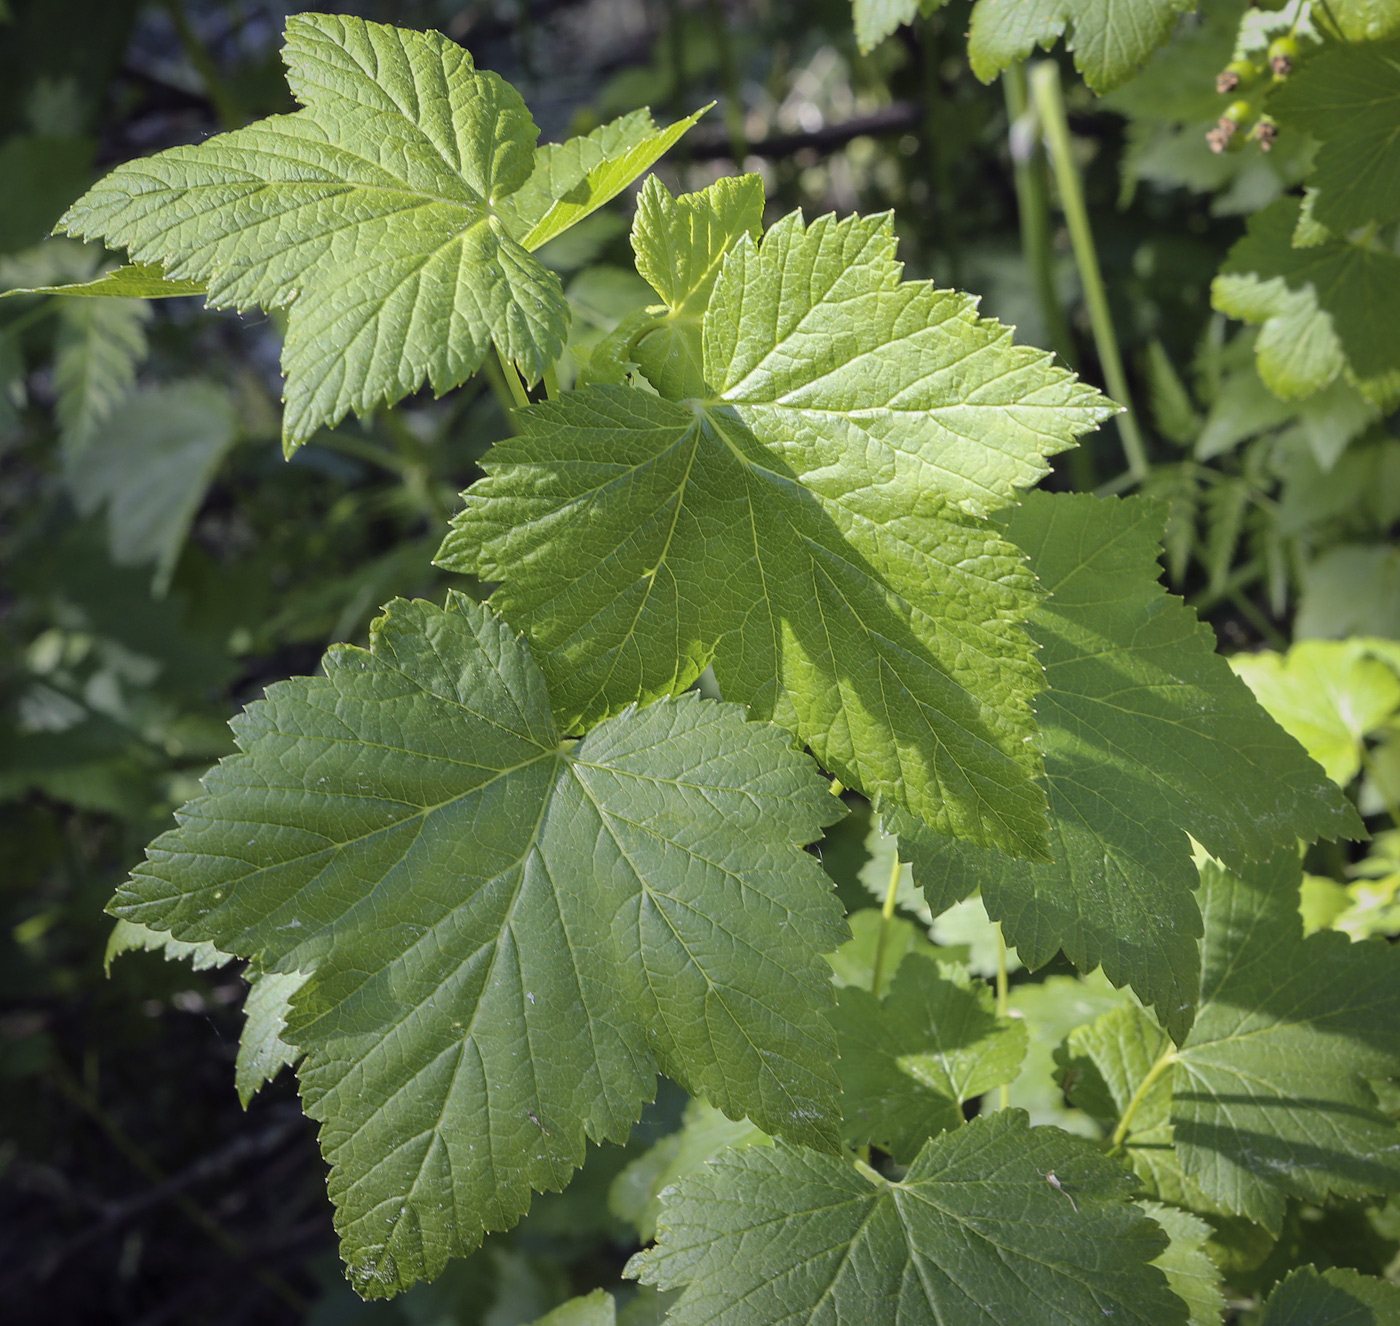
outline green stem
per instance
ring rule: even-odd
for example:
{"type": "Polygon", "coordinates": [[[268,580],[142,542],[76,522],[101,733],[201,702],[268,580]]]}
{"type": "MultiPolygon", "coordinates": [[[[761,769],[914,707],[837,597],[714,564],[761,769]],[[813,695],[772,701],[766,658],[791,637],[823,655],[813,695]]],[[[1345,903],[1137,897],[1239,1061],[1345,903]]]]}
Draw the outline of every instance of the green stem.
{"type": "Polygon", "coordinates": [[[1030,89],[1045,137],[1090,316],[1095,343],[1109,395],[1124,409],[1116,418],[1130,474],[1140,482],[1150,472],[1145,447],[1134,415],[1085,202],[1075,164],[1057,64],[1049,60],[1037,62],[1029,74],[1030,89]]]}
{"type": "MultiPolygon", "coordinates": [[[[1009,978],[1007,960],[1007,949],[1001,924],[997,921],[994,925],[997,941],[996,1006],[996,1012],[999,1019],[1007,1019],[1009,1008],[1009,978]]],[[[999,1109],[1006,1109],[1009,1105],[1009,1083],[1003,1083],[999,1086],[998,1095],[999,1109]]]]}
{"type": "MultiPolygon", "coordinates": [[[[164,1184],[168,1177],[149,1155],[75,1078],[61,1061],[54,1059],[50,1067],[51,1077],[61,1094],[85,1113],[132,1166],[154,1185],[164,1184]]],[[[187,1195],[175,1193],[169,1199],[176,1208],[195,1225],[230,1258],[244,1264],[252,1275],[270,1292],[299,1314],[308,1312],[311,1305],[281,1276],[251,1261],[247,1249],[209,1216],[187,1195]]]]}
{"type": "Polygon", "coordinates": [[[1115,1152],[1121,1148],[1128,1134],[1132,1121],[1151,1088],[1162,1075],[1179,1060],[1175,1047],[1169,1046],[1158,1058],[1139,1084],[1123,1113],[1110,1139],[1110,1152],[1115,1152]]]}
{"type": "Polygon", "coordinates": [[[543,380],[547,398],[552,401],[559,399],[561,394],[559,384],[556,365],[551,364],[544,369],[543,380]]]}
{"type": "Polygon", "coordinates": [[[166,0],[165,7],[169,13],[178,38],[186,54],[205,86],[205,90],[224,129],[229,130],[242,126],[246,119],[238,99],[220,73],[209,51],[190,23],[182,0],[166,0]]]}
{"type": "Polygon", "coordinates": [[[872,993],[878,998],[880,997],[889,938],[896,907],[897,894],[901,875],[902,865],[896,850],[894,855],[887,890],[882,909],[882,922],[877,944],[872,981],[872,993]]]}
{"type": "Polygon", "coordinates": [[[523,384],[515,367],[497,347],[496,355],[503,381],[512,401],[514,408],[526,408],[530,403],[523,384]]]}
{"type": "Polygon", "coordinates": [[[1016,62],[1003,73],[1003,88],[1010,128],[1009,137],[1023,253],[1046,328],[1050,349],[1071,369],[1078,367],[1072,336],[1055,288],[1048,182],[1044,152],[1029,108],[1025,66],[1016,62]]]}

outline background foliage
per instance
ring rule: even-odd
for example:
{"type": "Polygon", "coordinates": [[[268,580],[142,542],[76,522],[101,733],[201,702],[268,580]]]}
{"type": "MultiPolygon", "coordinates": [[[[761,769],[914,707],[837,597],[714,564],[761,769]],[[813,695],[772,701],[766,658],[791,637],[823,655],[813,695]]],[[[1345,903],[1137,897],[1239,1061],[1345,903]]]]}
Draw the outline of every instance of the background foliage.
{"type": "MultiPolygon", "coordinates": [[[[818,847],[856,934],[836,961],[842,1082],[893,1103],[881,1118],[842,1121],[847,1141],[880,1146],[932,1186],[976,1144],[1006,1157],[1008,1185],[1030,1180],[1009,1115],[928,1142],[927,1119],[974,1113],[1025,1052],[1008,1100],[1042,1122],[1118,1143],[1173,1241],[1160,1263],[1199,1320],[1282,1321],[1361,1297],[1383,1321],[1399,1291],[1370,1278],[1394,1273],[1400,1222],[1372,1170],[1260,1184],[1247,1167],[1172,1167],[1235,1110],[1330,1096],[1350,1118],[1349,1151],[1381,1169],[1393,1128],[1395,1048],[1372,1045],[1380,1105],[1348,1094],[1346,1066],[1276,1013],[1284,994],[1229,989],[1236,945],[1284,946],[1312,1021],[1342,1028],[1395,993],[1386,941],[1400,931],[1400,594],[1396,216],[1397,19],[1384,3],[1336,3],[1298,35],[1297,70],[1265,97],[1278,16],[1233,0],[1158,4],[1132,44],[1096,39],[1099,5],[735,1],[382,2],[352,12],[447,34],[516,86],[551,140],[648,105],[662,124],[719,102],[659,167],[672,194],[745,169],[763,176],[768,216],[892,212],[906,274],[974,293],[991,314],[1135,408],[1053,461],[1050,489],[1147,493],[1167,500],[1166,578],[1210,623],[1263,703],[1351,795],[1377,836],[1368,845],[1313,848],[1297,878],[1206,877],[1206,976],[1194,975],[1190,886],[1181,952],[1161,951],[1143,999],[1200,1001],[1200,1015],[1170,1072],[1149,1080],[1162,1035],[1132,999],[1089,970],[1132,934],[1130,917],[1096,937],[1088,898],[1054,930],[1024,936],[1005,1018],[955,961],[994,974],[995,943],[971,884],[1012,896],[1018,882],[974,854],[909,850],[893,952],[875,956],[892,850],[859,798],[818,847]],[[1068,102],[1067,156],[1080,173],[1107,306],[1073,253],[1073,199],[1053,192],[1025,115],[1042,88],[988,82],[1039,43],[1053,48],[1068,102]],[[962,1018],[975,1054],[912,1069],[897,1017],[868,1045],[879,962],[905,1002],[962,1018]],[[1212,927],[1242,896],[1298,892],[1306,940],[1265,907],[1251,936],[1212,927]],[[1229,1011],[1247,997],[1266,1021],[1249,1062],[1230,1057],[1229,1011]],[[1238,96],[1213,86],[1232,58],[1244,60],[1238,96]],[[1206,143],[1225,117],[1239,140],[1217,154],[1206,143]],[[922,1096],[918,1123],[901,1112],[912,1071],[922,1096]],[[1277,127],[1269,152],[1250,140],[1263,112],[1277,127]],[[1340,936],[1382,941],[1354,963],[1340,936]],[[913,882],[956,904],[932,916],[913,882]],[[1247,1077],[1259,1094],[1241,1107],[1231,1086],[1247,1077]],[[1313,49],[1325,35],[1365,46],[1313,49]]],[[[0,1151],[6,1300],[53,1320],[526,1323],[599,1285],[619,1292],[626,1321],[651,1322],[713,1249],[688,1245],[687,1229],[714,1227],[708,1178],[687,1184],[669,1236],[640,1262],[641,1292],[618,1279],[628,1256],[656,1231],[659,1192],[728,1145],[731,1179],[795,1212],[834,1176],[667,1085],[625,1142],[597,1148],[566,1192],[535,1198],[525,1222],[398,1301],[364,1306],[340,1283],[319,1156],[286,1074],[240,1111],[235,1100],[283,1062],[275,1020],[235,1064],[244,977],[209,950],[180,965],[137,951],[110,964],[106,901],[212,762],[232,750],[226,720],[280,678],[310,674],[330,642],[362,642],[381,603],[462,586],[430,563],[490,444],[506,439],[504,381],[481,376],[439,401],[419,383],[479,357],[480,329],[464,329],[459,362],[378,385],[402,403],[343,418],[352,398],[312,402],[335,426],[317,431],[280,411],[282,343],[313,378],[317,340],[280,313],[215,314],[198,301],[15,296],[0,303],[0,666],[3,887],[0,1151]]],[[[48,230],[95,179],[123,161],[292,109],[279,54],[286,11],[259,3],[12,0],[0,22],[0,287],[17,290],[98,279],[103,254],[48,230]]],[[[573,305],[570,364],[584,365],[652,294],[630,268],[629,192],[540,250],[539,291],[573,305]]],[[[1125,529],[1143,574],[1075,621],[1071,593],[1034,625],[1045,662],[1072,674],[1093,613],[1142,613],[1154,570],[1155,531],[1125,529]]],[[[1113,756],[1148,808],[1177,793],[1169,766],[1129,749],[1113,756]]],[[[1305,1172],[1310,1123],[1304,1112],[1278,1131],[1279,1171],[1305,1172]]],[[[1072,798],[1084,780],[1069,737],[1053,749],[1051,796],[1072,798]]],[[[887,1239],[898,1233],[856,1184],[841,1210],[887,1239]]],[[[1064,1175],[1072,1199],[1123,1184],[1108,1165],[1064,1175]]],[[[762,1285],[774,1266],[749,1246],[731,1289],[762,1285]]],[[[1051,871],[1114,842],[1114,825],[1096,825],[1051,871]]],[[[1037,1177],[1031,1199],[1051,1222],[1067,1198],[1037,1177]]],[[[1039,537],[1032,503],[1008,534],[1029,552],[1039,537]]],[[[1163,880],[1194,868],[1163,845],[1151,868],[1163,880]]],[[[609,1320],[607,1302],[586,1300],[567,1321],[609,1320]]],[[[141,949],[151,937],[127,928],[110,947],[141,949]]],[[[680,1321],[724,1306],[686,1297],[680,1321]]],[[[656,288],[677,309],[695,292],[656,288]]]]}

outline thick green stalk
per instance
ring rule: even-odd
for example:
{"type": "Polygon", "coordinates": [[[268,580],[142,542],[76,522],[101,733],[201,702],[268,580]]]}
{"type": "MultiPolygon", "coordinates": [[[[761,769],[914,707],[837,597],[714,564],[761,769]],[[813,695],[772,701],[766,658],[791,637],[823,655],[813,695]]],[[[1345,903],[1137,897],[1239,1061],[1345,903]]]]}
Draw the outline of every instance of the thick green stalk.
{"type": "Polygon", "coordinates": [[[1178,1056],[1176,1049],[1170,1046],[1159,1057],[1139,1084],[1123,1113],[1110,1139],[1110,1151],[1115,1152],[1121,1148],[1128,1134],[1132,1121],[1151,1088],[1161,1076],[1177,1062],[1178,1056]]]}
{"type": "MultiPolygon", "coordinates": [[[[514,408],[526,408],[530,403],[522,381],[514,365],[498,349],[496,355],[500,376],[500,383],[504,385],[514,408]]],[[[488,360],[488,373],[490,369],[490,361],[488,360]]]]}
{"type": "Polygon", "coordinates": [[[1045,138],[1089,311],[1095,343],[1109,395],[1124,409],[1116,418],[1130,474],[1139,482],[1150,472],[1145,447],[1134,414],[1108,304],[1108,300],[1078,173],[1074,162],[1068,124],[1057,65],[1048,60],[1037,62],[1029,74],[1030,91],[1045,138]]]}
{"type": "Polygon", "coordinates": [[[902,864],[896,851],[894,855],[887,890],[882,909],[882,922],[877,944],[872,980],[872,993],[878,998],[880,997],[889,938],[895,911],[902,864]]]}
{"type": "Polygon", "coordinates": [[[1023,254],[1045,325],[1050,348],[1063,363],[1074,369],[1077,365],[1072,336],[1055,288],[1048,181],[1044,152],[1029,107],[1025,67],[1019,62],[1007,68],[1002,79],[1010,131],[1009,138],[1023,254]]]}
{"type": "MultiPolygon", "coordinates": [[[[997,921],[994,926],[997,939],[996,1006],[996,1012],[999,1019],[1004,1019],[1008,1016],[1009,1006],[1009,980],[1007,960],[1007,950],[1001,923],[997,921]]],[[[1009,1083],[1004,1083],[999,1086],[998,1097],[999,1108],[1006,1109],[1009,1105],[1009,1083]]]]}

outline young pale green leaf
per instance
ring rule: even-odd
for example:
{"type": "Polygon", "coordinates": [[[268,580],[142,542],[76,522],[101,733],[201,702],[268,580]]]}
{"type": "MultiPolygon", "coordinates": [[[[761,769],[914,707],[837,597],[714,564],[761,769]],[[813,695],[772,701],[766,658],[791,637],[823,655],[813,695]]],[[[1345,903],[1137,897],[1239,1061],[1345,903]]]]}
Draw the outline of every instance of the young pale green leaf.
{"type": "Polygon", "coordinates": [[[1385,223],[1400,215],[1400,77],[1400,42],[1331,45],[1308,60],[1268,100],[1268,110],[1281,124],[1293,126],[1321,141],[1316,164],[1309,175],[1309,214],[1314,221],[1339,234],[1370,223],[1385,223]]]}
{"type": "Polygon", "coordinates": [[[1214,1202],[1277,1233],[1288,1195],[1319,1204],[1328,1197],[1400,1190],[1400,1129],[1380,1108],[1368,1080],[1400,1075],[1400,953],[1382,942],[1351,943],[1345,935],[1325,931],[1303,938],[1299,909],[1300,869],[1295,851],[1286,851],[1272,862],[1234,875],[1208,863],[1202,870],[1203,966],[1200,1012],[1172,1070],[1174,1140],[1184,1170],[1214,1202]]]}
{"type": "Polygon", "coordinates": [[[59,325],[55,343],[54,382],[57,393],[56,411],[65,453],[75,455],[87,445],[132,391],[138,370],[147,356],[146,326],[152,313],[143,301],[124,299],[115,301],[63,303],[59,308],[59,325]]]}
{"type": "Polygon", "coordinates": [[[454,594],[447,608],[397,601],[375,625],[370,651],[338,646],[323,659],[324,675],[276,684],[234,722],[242,752],[221,762],[113,902],[118,915],[253,959],[263,972],[308,972],[281,1037],[304,1056],[299,1072],[307,1112],[319,1120],[346,1261],[361,1293],[381,1296],[430,1276],[477,1244],[486,1230],[513,1225],[535,1190],[561,1187],[583,1159],[586,1138],[624,1140],[660,1070],[768,1130],[830,1148],[839,1140],[829,970],[820,957],[844,938],[839,906],[815,859],[800,849],[842,810],[810,763],[779,729],[745,722],[739,708],[689,696],[618,716],[576,743],[559,740],[543,679],[524,644],[485,608],[454,594]]]}
{"type": "Polygon", "coordinates": [[[726,254],[741,237],[759,238],[764,201],[762,182],[757,175],[721,179],[703,190],[674,199],[656,177],[649,178],[640,193],[631,236],[638,270],[660,297],[665,307],[629,338],[637,365],[663,396],[673,399],[705,394],[702,332],[703,320],[726,254]]]}
{"type": "Polygon", "coordinates": [[[1365,397],[1386,410],[1400,402],[1400,257],[1372,244],[1335,240],[1295,249],[1292,242],[1300,213],[1299,199],[1283,198],[1249,218],[1247,235],[1235,244],[1212,284],[1212,303],[1222,312],[1263,326],[1255,346],[1260,376],[1274,393],[1286,399],[1304,398],[1327,386],[1340,372],[1347,371],[1365,397]]]}
{"type": "Polygon", "coordinates": [[[534,1321],[533,1326],[615,1326],[617,1317],[614,1299],[605,1291],[598,1289],[585,1296],[572,1299],[534,1321]]]}
{"type": "Polygon", "coordinates": [[[886,920],[879,909],[868,908],[849,913],[847,920],[853,936],[834,954],[829,956],[833,981],[837,987],[853,986],[865,990],[873,990],[876,956],[882,957],[882,976],[887,979],[897,970],[906,956],[917,953],[932,958],[964,958],[965,952],[936,947],[927,938],[923,928],[898,915],[886,920]]]}
{"type": "Polygon", "coordinates": [[[1205,1221],[1185,1211],[1156,1202],[1141,1201],[1139,1205],[1167,1234],[1170,1240],[1168,1248],[1153,1263],[1165,1272],[1171,1291],[1187,1304],[1189,1311],[1189,1326],[1219,1326],[1225,1316],[1226,1304],[1221,1287],[1222,1273],[1207,1253],[1205,1246],[1213,1231],[1205,1221]]]}
{"type": "Polygon", "coordinates": [[[1096,1119],[1106,1135],[1116,1129],[1127,1111],[1131,1110],[1121,1152],[1136,1174],[1144,1191],[1160,1199],[1198,1211],[1224,1214],[1228,1213],[1185,1173],[1175,1148],[1171,1121],[1173,1047],[1169,1037],[1143,1009],[1122,1006],[1073,1031],[1057,1055],[1062,1085],[1069,1101],[1096,1119]]]}
{"type": "Polygon", "coordinates": [[[1311,18],[1324,29],[1348,42],[1358,43],[1379,41],[1400,31],[1400,7],[1391,0],[1326,0],[1325,5],[1318,5],[1311,18]]]}
{"type": "MultiPolygon", "coordinates": [[[[101,435],[82,447],[68,447],[65,456],[65,481],[78,509],[88,515],[105,506],[111,556],[119,564],[154,563],[154,583],[157,594],[167,587],[192,522],[220,465],[239,435],[235,404],[226,389],[208,381],[190,380],[142,390],[117,408],[103,424],[101,435]]],[[[95,305],[100,310],[118,305],[95,305]]]]}
{"type": "Polygon", "coordinates": [[[12,295],[55,295],[128,299],[165,298],[206,294],[207,286],[202,280],[170,280],[166,278],[160,265],[140,264],[126,264],[93,279],[75,283],[16,288],[0,292],[0,299],[12,295]]]}
{"type": "Polygon", "coordinates": [[[1258,1326],[1387,1326],[1400,1320],[1400,1287],[1345,1267],[1333,1267],[1320,1272],[1311,1266],[1302,1266],[1291,1271],[1270,1293],[1258,1326]]]}
{"type": "Polygon", "coordinates": [[[1009,1011],[1028,1028],[1028,1048],[1021,1072],[1009,1087],[1009,1104],[1025,1110],[1034,1125],[1051,1124],[1078,1135],[1099,1139],[1102,1129],[1082,1111],[1069,1105],[1057,1077],[1055,1056],[1059,1045],[1070,1032],[1105,1012],[1132,1003],[1132,993],[1114,988],[1099,970],[1084,977],[1052,975],[1039,982],[1012,984],[1008,1000],[1009,1011]]]}
{"type": "Polygon", "coordinates": [[[855,32],[861,51],[867,53],[902,25],[912,23],[918,14],[930,15],[945,4],[948,0],[853,0],[853,13],[855,32]]]}
{"type": "Polygon", "coordinates": [[[1024,1114],[1011,1109],[970,1123],[927,1143],[901,1182],[891,1183],[846,1161],[785,1146],[730,1152],[666,1197],[657,1245],[633,1257],[626,1272],[663,1288],[686,1287],[668,1320],[679,1326],[769,1326],[776,1322],[862,1322],[874,1326],[925,1326],[932,1321],[987,1326],[1031,1320],[1057,1326],[1074,1326],[1108,1317],[1131,1326],[1170,1326],[1187,1321],[1186,1308],[1151,1262],[1167,1248],[1165,1236],[1127,1199],[1131,1179],[1090,1145],[1054,1129],[1028,1129],[1024,1114]]]}
{"type": "Polygon", "coordinates": [[[1370,654],[1368,640],[1353,639],[1345,641],[1303,640],[1292,646],[1286,656],[1269,651],[1232,657],[1231,665],[1250,687],[1262,705],[1289,734],[1295,737],[1336,783],[1345,786],[1360,772],[1366,755],[1365,741],[1400,713],[1400,677],[1395,669],[1370,654]]]}
{"type": "Polygon", "coordinates": [[[634,111],[585,135],[537,149],[530,177],[519,190],[502,200],[498,210],[512,235],[531,253],[601,207],[656,162],[704,115],[708,107],[659,131],[646,109],[634,111]]]}
{"type": "Polygon", "coordinates": [[[159,264],[170,279],[205,281],[212,306],[290,308],[282,364],[287,377],[283,443],[292,450],[323,425],[402,397],[428,381],[439,392],[461,383],[478,368],[492,344],[534,382],[562,351],[568,310],[559,282],[513,238],[497,207],[530,177],[537,130],[517,92],[493,74],[476,71],[468,53],[438,34],[408,32],[347,17],[307,14],[289,19],[285,52],[290,87],[304,109],[118,167],[73,205],[60,224],[69,233],[127,248],[137,264],[159,264]]]}
{"type": "Polygon", "coordinates": [[[1213,634],[1160,585],[1157,558],[1165,511],[1157,502],[1035,493],[1009,515],[1006,532],[1026,553],[1049,597],[1030,618],[1048,684],[1037,705],[1052,820],[1052,862],[1030,866],[968,844],[954,843],[891,818],[934,912],[980,887],[987,910],[1030,968],[1045,964],[1060,948],[1084,971],[1099,965],[1116,984],[1129,984],[1179,1039],[1189,1029],[1198,991],[1200,919],[1193,893],[1197,880],[1187,833],[1231,863],[1267,856],[1296,840],[1364,833],[1353,808],[1295,742],[1271,720],[1215,650],[1213,634]]]}
{"type": "Polygon", "coordinates": [[[681,1128],[663,1139],[618,1174],[609,1191],[609,1205],[614,1214],[634,1226],[642,1243],[653,1241],[661,1209],[661,1194],[684,1177],[696,1171],[725,1149],[756,1145],[771,1145],[772,1139],[748,1120],[732,1121],[703,1100],[692,1099],[686,1107],[681,1128]]]}
{"type": "Polygon", "coordinates": [[[1168,36],[1180,14],[1195,10],[1197,0],[1133,0],[1129,3],[1117,3],[1113,0],[976,0],[969,33],[969,57],[974,72],[985,84],[1016,62],[1029,56],[1036,45],[1048,49],[1070,27],[1069,49],[1073,51],[1075,64],[1091,89],[1102,94],[1126,81],[1168,36]]]}
{"type": "Polygon", "coordinates": [[[900,964],[882,999],[855,987],[841,989],[833,1019],[837,1032],[843,1100],[843,1138],[853,1144],[875,1143],[902,1163],[910,1163],[928,1138],[963,1124],[962,1104],[1014,1078],[1025,1054],[1028,1033],[1021,1022],[996,1016],[994,994],[986,982],[972,979],[965,968],[911,955],[900,964]]]}
{"type": "Polygon", "coordinates": [[[1036,595],[1021,554],[981,518],[1046,472],[1046,459],[1112,411],[1100,395],[1051,365],[1046,354],[1012,345],[1008,329],[976,317],[970,299],[901,279],[889,217],[817,220],[808,228],[796,214],[776,224],[757,247],[745,236],[729,249],[703,321],[706,396],[675,401],[620,387],[590,388],[518,413],[521,436],[496,445],[439,555],[441,565],[503,583],[492,600],[535,644],[566,732],[635,701],[684,689],[712,662],[722,692],[792,729],[844,783],[904,807],[938,829],[1023,855],[1042,855],[1043,797],[1031,781],[1039,770],[1030,700],[1041,679],[1023,623],[1036,595]]]}

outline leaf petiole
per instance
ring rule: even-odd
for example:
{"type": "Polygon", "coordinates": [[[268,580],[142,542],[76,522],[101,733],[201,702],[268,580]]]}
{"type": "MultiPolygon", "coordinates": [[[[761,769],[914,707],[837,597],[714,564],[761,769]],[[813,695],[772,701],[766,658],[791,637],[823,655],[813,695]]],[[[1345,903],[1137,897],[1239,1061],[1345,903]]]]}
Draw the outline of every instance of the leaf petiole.
{"type": "Polygon", "coordinates": [[[1178,1061],[1178,1052],[1174,1046],[1169,1045],[1156,1060],[1137,1087],[1129,1101],[1110,1139],[1109,1153],[1113,1154],[1120,1150],[1128,1134],[1133,1118],[1152,1087],[1161,1076],[1178,1061]]]}
{"type": "Polygon", "coordinates": [[[882,910],[882,921],[877,945],[872,978],[872,992],[876,998],[880,997],[889,938],[895,911],[899,883],[902,866],[897,850],[893,856],[890,875],[882,910]]]}

